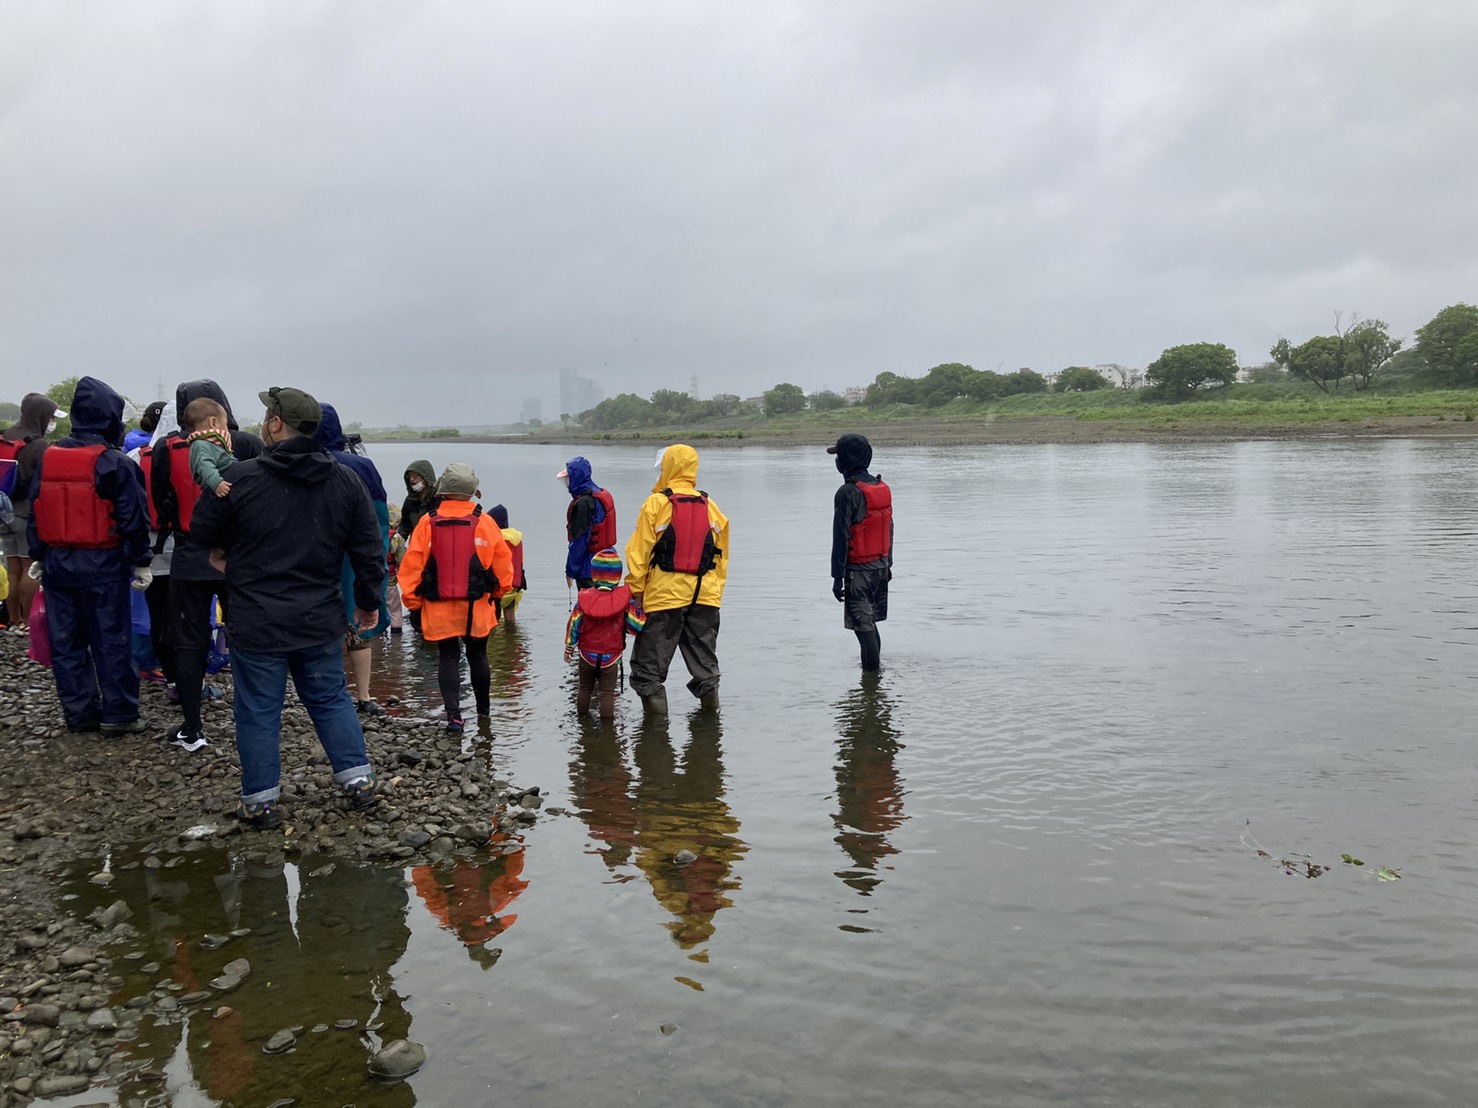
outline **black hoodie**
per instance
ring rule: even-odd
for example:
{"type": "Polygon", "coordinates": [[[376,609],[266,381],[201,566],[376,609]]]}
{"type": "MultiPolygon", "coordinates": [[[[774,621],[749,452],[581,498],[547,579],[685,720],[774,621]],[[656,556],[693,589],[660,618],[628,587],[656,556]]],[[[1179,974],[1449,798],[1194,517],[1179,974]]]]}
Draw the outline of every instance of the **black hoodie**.
{"type": "Polygon", "coordinates": [[[378,611],[386,570],[384,547],[376,513],[363,482],[310,438],[298,436],[279,443],[258,458],[233,464],[223,475],[233,485],[227,498],[201,497],[192,518],[191,540],[206,548],[218,547],[226,550],[232,645],[249,652],[282,653],[337,642],[346,632],[344,604],[340,589],[340,572],[346,554],[354,574],[354,603],[363,610],[378,611]]]}
{"type": "MultiPolygon", "coordinates": [[[[150,490],[162,527],[175,532],[176,540],[169,573],[182,580],[219,581],[221,576],[209,565],[208,550],[177,529],[178,507],[171,480],[167,437],[155,444],[149,464],[151,468],[150,490]]],[[[176,420],[182,420],[186,407],[195,399],[208,398],[220,403],[227,413],[233,455],[241,462],[262,454],[262,442],[257,436],[239,430],[226,395],[217,383],[209,379],[181,382],[176,391],[176,420]]]]}
{"type": "MultiPolygon", "coordinates": [[[[856,487],[857,482],[875,484],[881,480],[866,470],[872,459],[872,448],[864,435],[844,434],[837,441],[835,448],[835,464],[845,481],[834,496],[833,544],[831,554],[831,575],[834,580],[843,578],[846,572],[851,528],[866,516],[866,504],[864,496],[856,487]]],[[[891,569],[892,555],[873,564],[891,569]]]]}
{"type": "Polygon", "coordinates": [[[17,465],[12,500],[17,511],[23,515],[29,513],[29,491],[37,462],[41,454],[50,444],[45,437],[48,425],[57,409],[56,403],[42,393],[29,393],[24,396],[21,403],[21,419],[3,432],[3,437],[12,442],[26,442],[25,446],[16,454],[17,465]]]}

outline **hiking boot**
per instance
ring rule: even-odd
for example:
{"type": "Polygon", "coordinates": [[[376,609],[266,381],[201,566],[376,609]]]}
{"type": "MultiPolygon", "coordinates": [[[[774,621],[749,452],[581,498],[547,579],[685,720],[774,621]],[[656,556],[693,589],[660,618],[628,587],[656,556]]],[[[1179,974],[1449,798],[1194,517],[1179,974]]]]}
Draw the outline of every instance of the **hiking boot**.
{"type": "Polygon", "coordinates": [[[458,734],[464,733],[465,724],[463,719],[456,717],[448,717],[446,724],[447,733],[458,734]]]}
{"type": "Polygon", "coordinates": [[[234,818],[255,830],[264,831],[274,830],[281,826],[281,816],[276,807],[275,802],[268,801],[248,804],[242,800],[233,814],[234,818]]]}
{"type": "Polygon", "coordinates": [[[356,709],[359,714],[372,717],[384,715],[384,709],[373,700],[358,700],[356,703],[356,709]]]}
{"type": "Polygon", "coordinates": [[[378,804],[377,787],[377,779],[372,772],[369,776],[346,783],[344,787],[346,796],[349,798],[352,809],[356,811],[367,811],[372,809],[378,804]]]}
{"type": "Polygon", "coordinates": [[[175,746],[192,753],[208,747],[208,743],[202,734],[192,734],[182,727],[164,736],[164,740],[175,746]]]}
{"type": "Polygon", "coordinates": [[[101,729],[101,725],[100,720],[96,717],[89,717],[74,724],[67,724],[67,730],[71,733],[77,734],[88,733],[98,733],[101,729]]]}
{"type": "Polygon", "coordinates": [[[648,716],[666,716],[668,712],[667,696],[664,689],[658,689],[654,694],[640,697],[644,713],[648,716]]]}
{"type": "Polygon", "coordinates": [[[147,729],[142,720],[136,719],[130,722],[119,724],[101,724],[100,729],[104,738],[116,738],[128,735],[141,733],[147,729]]]}

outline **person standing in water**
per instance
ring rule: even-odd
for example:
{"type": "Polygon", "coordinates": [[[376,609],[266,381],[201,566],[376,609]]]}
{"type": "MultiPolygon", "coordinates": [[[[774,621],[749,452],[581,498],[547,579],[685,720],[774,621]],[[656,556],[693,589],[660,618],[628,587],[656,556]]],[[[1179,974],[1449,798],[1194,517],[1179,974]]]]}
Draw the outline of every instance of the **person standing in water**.
{"type": "Polygon", "coordinates": [[[854,632],[859,644],[863,672],[876,672],[880,667],[880,637],[876,624],[887,619],[888,584],[892,576],[893,521],[891,491],[881,478],[868,473],[873,451],[866,436],[848,432],[827,450],[845,480],[834,496],[833,539],[831,557],[832,592],[837,601],[844,603],[844,627],[854,632]]]}
{"type": "Polygon", "coordinates": [[[569,460],[566,466],[555,477],[567,487],[571,500],[567,510],[567,534],[568,546],[565,573],[567,584],[574,583],[580,590],[593,587],[590,566],[592,557],[598,552],[614,546],[617,540],[616,512],[612,494],[593,482],[590,463],[581,456],[569,460]]]}
{"type": "Polygon", "coordinates": [[[506,506],[499,504],[490,508],[489,513],[498,525],[505,541],[509,546],[513,561],[513,573],[512,584],[499,603],[499,615],[510,626],[517,624],[516,611],[527,587],[524,559],[523,535],[521,531],[510,526],[506,506]]]}

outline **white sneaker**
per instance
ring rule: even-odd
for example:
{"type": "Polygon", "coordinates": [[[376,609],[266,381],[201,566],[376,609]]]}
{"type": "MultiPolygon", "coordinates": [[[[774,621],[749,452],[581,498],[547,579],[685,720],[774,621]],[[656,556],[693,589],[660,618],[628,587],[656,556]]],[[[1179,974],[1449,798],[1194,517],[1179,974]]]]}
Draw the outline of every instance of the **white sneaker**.
{"type": "Polygon", "coordinates": [[[188,752],[196,752],[209,746],[208,741],[202,736],[193,738],[181,727],[174,734],[170,740],[171,744],[188,752]]]}

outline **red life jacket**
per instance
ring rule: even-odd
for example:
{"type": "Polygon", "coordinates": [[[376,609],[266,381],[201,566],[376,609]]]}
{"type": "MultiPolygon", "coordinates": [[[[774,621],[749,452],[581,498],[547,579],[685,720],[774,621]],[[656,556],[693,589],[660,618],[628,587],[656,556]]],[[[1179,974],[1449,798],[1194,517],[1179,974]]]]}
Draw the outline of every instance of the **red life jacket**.
{"type": "Polygon", "coordinates": [[[190,444],[188,439],[176,433],[171,433],[166,440],[168,454],[170,482],[176,504],[177,529],[181,532],[188,534],[193,511],[200,494],[200,488],[194,477],[190,464],[190,444]]]}
{"type": "Polygon", "coordinates": [[[121,543],[116,524],[116,505],[96,493],[95,475],[97,460],[108,447],[99,445],[70,447],[51,446],[41,456],[39,492],[32,508],[39,538],[48,546],[96,550],[117,548],[121,543]]]}
{"type": "Polygon", "coordinates": [[[709,516],[707,494],[701,491],[695,496],[674,494],[671,489],[662,489],[671,506],[671,521],[657,541],[652,552],[652,562],[664,571],[703,575],[712,569],[721,552],[716,546],[709,516]]]}
{"type": "Polygon", "coordinates": [[[526,580],[524,574],[524,555],[523,544],[521,540],[517,543],[508,543],[512,556],[512,589],[526,589],[526,580]]]}
{"type": "Polygon", "coordinates": [[[866,507],[863,519],[851,527],[848,550],[848,564],[857,564],[878,561],[891,555],[892,521],[891,490],[880,478],[877,482],[855,482],[855,486],[864,496],[866,507]]]}
{"type": "Polygon", "coordinates": [[[435,510],[429,513],[431,532],[429,553],[417,593],[427,600],[476,600],[495,592],[497,582],[477,556],[476,535],[482,509],[479,505],[469,517],[445,517],[435,510]]]}
{"type": "Polygon", "coordinates": [[[577,647],[586,653],[610,655],[623,653],[625,644],[625,616],[631,596],[629,588],[623,584],[611,589],[590,588],[579,590],[578,602],[582,617],[577,647]]]}
{"type": "Polygon", "coordinates": [[[146,446],[140,455],[139,466],[142,471],[148,507],[150,529],[157,532],[161,529],[158,510],[153,498],[152,481],[153,467],[151,449],[146,446]]]}
{"type": "Polygon", "coordinates": [[[603,508],[603,517],[593,525],[590,535],[589,548],[593,554],[610,547],[615,547],[617,539],[615,506],[612,495],[608,490],[601,488],[591,493],[603,508]]]}
{"type": "MultiPolygon", "coordinates": [[[[0,438],[0,494],[13,495],[15,491],[15,483],[18,470],[18,455],[21,449],[31,441],[29,438],[13,441],[0,438]]],[[[21,490],[21,496],[25,497],[25,490],[21,490]]]]}

